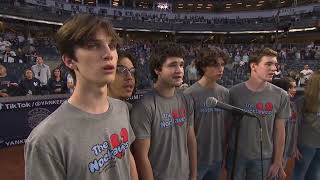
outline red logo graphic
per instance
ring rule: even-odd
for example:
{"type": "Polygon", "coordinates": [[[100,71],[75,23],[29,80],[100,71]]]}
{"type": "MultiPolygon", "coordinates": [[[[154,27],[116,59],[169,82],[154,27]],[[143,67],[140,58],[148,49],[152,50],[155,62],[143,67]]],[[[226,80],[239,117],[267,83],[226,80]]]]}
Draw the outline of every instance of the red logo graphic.
{"type": "Polygon", "coordinates": [[[259,110],[261,110],[262,112],[263,108],[263,103],[257,103],[256,105],[256,109],[259,110]]]}
{"type": "MultiPolygon", "coordinates": [[[[122,128],[120,132],[120,138],[119,135],[115,133],[110,136],[110,139],[113,150],[114,149],[120,146],[124,143],[128,142],[128,132],[126,128],[122,128]]],[[[115,155],[116,157],[121,158],[124,156],[125,152],[125,151],[121,152],[120,152],[115,155]]]]}
{"type": "Polygon", "coordinates": [[[256,109],[261,111],[265,110],[266,111],[272,111],[273,109],[273,104],[270,102],[269,102],[265,104],[264,104],[260,102],[261,103],[257,103],[256,105],[256,109]]]}
{"type": "MultiPolygon", "coordinates": [[[[176,109],[172,110],[171,115],[174,120],[184,118],[186,117],[186,110],[182,108],[180,109],[176,109]]],[[[184,121],[180,122],[175,123],[179,126],[182,126],[184,123],[184,121]]]]}
{"type": "Polygon", "coordinates": [[[273,104],[269,102],[265,104],[265,110],[268,111],[272,111],[273,109],[273,104]]]}

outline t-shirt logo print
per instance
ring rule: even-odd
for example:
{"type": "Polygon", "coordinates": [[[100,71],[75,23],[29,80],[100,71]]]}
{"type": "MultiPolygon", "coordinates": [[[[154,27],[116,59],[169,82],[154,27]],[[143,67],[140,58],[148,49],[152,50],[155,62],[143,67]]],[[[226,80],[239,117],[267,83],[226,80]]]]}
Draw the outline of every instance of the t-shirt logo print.
{"type": "Polygon", "coordinates": [[[272,111],[273,109],[273,104],[269,102],[268,102],[264,104],[260,102],[256,104],[256,109],[260,111],[265,111],[263,110],[268,111],[272,111]]]}
{"type": "Polygon", "coordinates": [[[121,159],[124,157],[125,153],[129,148],[129,144],[128,140],[129,136],[128,131],[125,127],[120,130],[120,136],[116,133],[111,134],[108,139],[104,141],[101,143],[96,144],[91,147],[91,151],[94,153],[95,157],[90,163],[89,161],[88,167],[90,172],[93,173],[99,172],[104,169],[105,171],[115,166],[111,165],[115,163],[116,163],[116,158],[121,159]]]}
{"type": "MultiPolygon", "coordinates": [[[[123,128],[122,128],[120,132],[120,137],[119,135],[115,133],[110,136],[110,139],[113,150],[114,149],[119,148],[117,147],[121,148],[121,145],[128,142],[128,133],[127,129],[123,128]]],[[[115,156],[121,159],[125,154],[125,151],[119,151],[115,156]]]]}
{"type": "Polygon", "coordinates": [[[178,109],[172,109],[170,113],[163,113],[162,116],[162,120],[160,122],[160,128],[170,128],[176,126],[176,125],[180,127],[180,126],[184,126],[183,125],[186,120],[186,109],[182,108],[178,109]]]}
{"type": "Polygon", "coordinates": [[[187,117],[186,116],[186,114],[185,109],[177,109],[179,110],[172,111],[171,114],[174,120],[176,120],[176,123],[178,126],[182,126],[184,124],[184,120],[180,121],[179,120],[179,119],[187,117]]]}

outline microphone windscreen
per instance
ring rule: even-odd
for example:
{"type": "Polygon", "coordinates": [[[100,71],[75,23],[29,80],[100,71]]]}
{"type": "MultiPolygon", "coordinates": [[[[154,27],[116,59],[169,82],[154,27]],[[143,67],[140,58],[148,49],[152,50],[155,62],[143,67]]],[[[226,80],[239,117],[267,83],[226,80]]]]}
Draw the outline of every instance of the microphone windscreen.
{"type": "Polygon", "coordinates": [[[206,106],[209,107],[215,107],[217,105],[218,101],[216,98],[212,97],[208,97],[206,100],[206,106]]]}

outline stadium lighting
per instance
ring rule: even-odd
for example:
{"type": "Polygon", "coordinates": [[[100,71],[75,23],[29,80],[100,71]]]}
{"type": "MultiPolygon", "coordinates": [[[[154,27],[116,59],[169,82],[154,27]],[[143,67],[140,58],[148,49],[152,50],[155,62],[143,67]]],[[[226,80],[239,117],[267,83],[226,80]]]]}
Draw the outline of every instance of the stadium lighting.
{"type": "Polygon", "coordinates": [[[205,7],[208,9],[213,8],[211,7],[205,7]]]}
{"type": "Polygon", "coordinates": [[[228,3],[224,5],[228,6],[231,6],[233,4],[228,3]]]}
{"type": "Polygon", "coordinates": [[[251,7],[253,5],[247,4],[246,7],[251,7]]]}
{"type": "Polygon", "coordinates": [[[243,4],[240,2],[236,4],[241,5],[243,4]]]}
{"type": "Polygon", "coordinates": [[[260,4],[266,2],[264,1],[259,1],[260,4]]]}
{"type": "Polygon", "coordinates": [[[169,8],[169,7],[168,3],[160,3],[160,1],[157,5],[157,7],[158,9],[165,10],[169,8]]]}
{"type": "Polygon", "coordinates": [[[198,4],[198,6],[203,6],[203,4],[198,4]]]}
{"type": "Polygon", "coordinates": [[[206,6],[213,6],[213,4],[209,4],[206,6]]]}
{"type": "Polygon", "coordinates": [[[186,4],[189,6],[193,6],[193,4],[186,4]]]}
{"type": "Polygon", "coordinates": [[[281,4],[285,3],[285,1],[282,1],[281,4]]]}
{"type": "Polygon", "coordinates": [[[257,7],[262,6],[262,4],[258,4],[256,5],[257,7]]]}

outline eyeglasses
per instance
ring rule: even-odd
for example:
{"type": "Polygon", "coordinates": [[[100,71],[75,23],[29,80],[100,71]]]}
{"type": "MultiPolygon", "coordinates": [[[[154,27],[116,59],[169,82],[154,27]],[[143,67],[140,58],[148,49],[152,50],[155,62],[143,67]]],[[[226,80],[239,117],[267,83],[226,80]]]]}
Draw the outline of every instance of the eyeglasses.
{"type": "Polygon", "coordinates": [[[130,68],[130,69],[122,65],[117,65],[116,72],[120,74],[122,76],[127,76],[129,73],[133,78],[135,75],[135,70],[136,72],[135,68],[130,68]]]}

